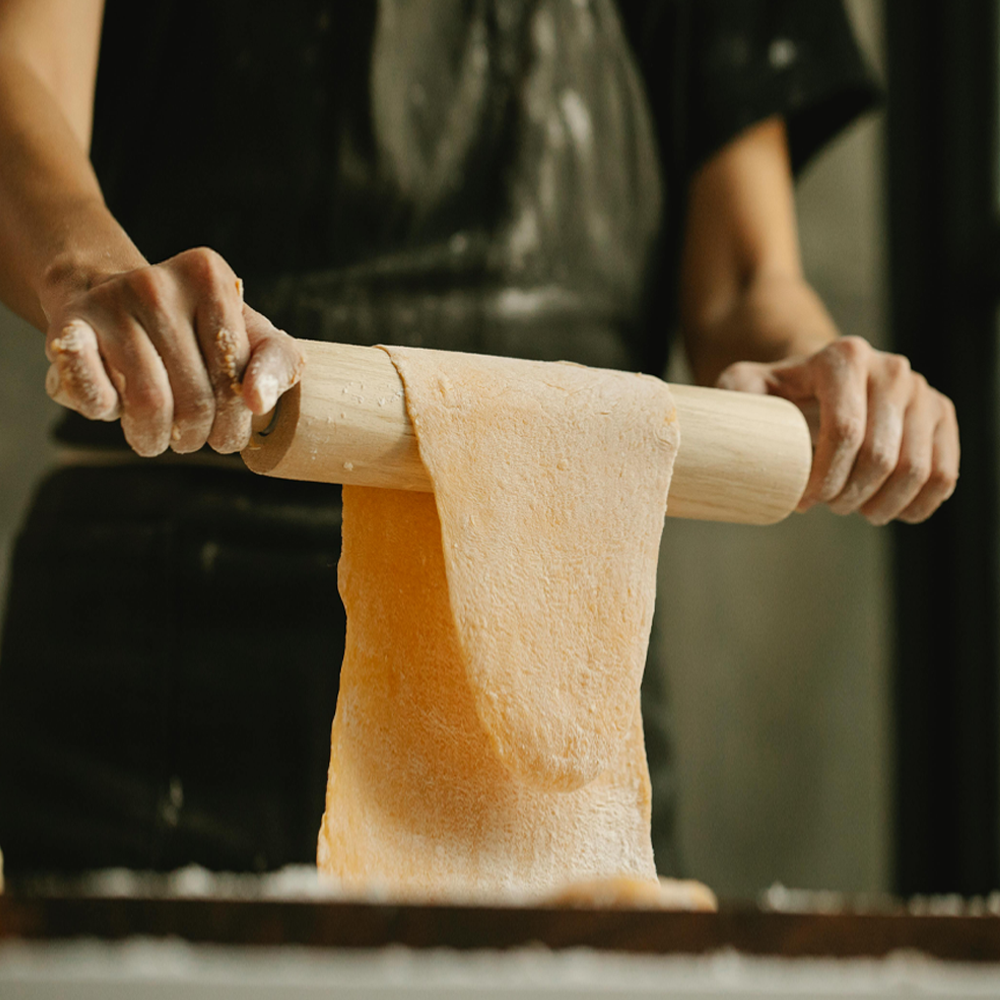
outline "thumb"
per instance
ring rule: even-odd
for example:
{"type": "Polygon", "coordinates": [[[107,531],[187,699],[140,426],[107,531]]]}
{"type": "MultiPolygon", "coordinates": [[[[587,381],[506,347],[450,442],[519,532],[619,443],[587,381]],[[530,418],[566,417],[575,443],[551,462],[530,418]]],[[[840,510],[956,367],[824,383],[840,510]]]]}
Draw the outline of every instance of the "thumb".
{"type": "Polygon", "coordinates": [[[806,420],[814,445],[818,439],[820,419],[820,406],[816,394],[816,382],[814,369],[803,358],[773,363],[737,362],[723,371],[716,383],[717,387],[730,390],[779,396],[788,400],[798,406],[806,420]]]}
{"type": "Polygon", "coordinates": [[[755,362],[742,361],[732,364],[721,373],[716,382],[716,387],[727,390],[760,394],[768,394],[774,391],[770,374],[773,365],[755,362]]]}
{"type": "Polygon", "coordinates": [[[819,438],[821,415],[820,401],[818,397],[817,368],[808,358],[797,358],[769,366],[768,385],[767,391],[772,395],[779,396],[788,400],[797,406],[805,418],[813,445],[817,444],[819,438]]]}
{"type": "Polygon", "coordinates": [[[242,385],[243,399],[252,412],[259,415],[266,413],[274,407],[279,397],[300,380],[305,364],[305,359],[295,339],[275,326],[264,316],[249,307],[244,306],[244,317],[251,355],[245,371],[242,385]]]}

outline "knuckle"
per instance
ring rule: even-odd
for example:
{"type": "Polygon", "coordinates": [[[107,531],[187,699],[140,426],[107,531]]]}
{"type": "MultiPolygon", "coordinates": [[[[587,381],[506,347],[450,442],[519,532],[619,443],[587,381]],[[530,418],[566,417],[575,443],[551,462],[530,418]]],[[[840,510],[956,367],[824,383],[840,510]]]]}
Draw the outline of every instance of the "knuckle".
{"type": "Polygon", "coordinates": [[[81,321],[71,321],[61,327],[57,335],[49,339],[48,348],[53,360],[57,363],[63,363],[74,360],[84,353],[90,342],[89,330],[81,321]]]}
{"type": "Polygon", "coordinates": [[[906,486],[911,487],[922,485],[926,483],[931,474],[931,467],[929,462],[924,459],[910,457],[904,459],[900,462],[899,471],[906,486]]]}
{"type": "Polygon", "coordinates": [[[867,358],[871,350],[870,346],[863,338],[851,335],[843,337],[832,344],[830,349],[845,362],[853,366],[860,364],[867,358]]]}
{"type": "Polygon", "coordinates": [[[957,485],[958,477],[957,473],[953,470],[938,467],[931,470],[926,483],[937,492],[949,495],[952,493],[957,485]]]}
{"type": "Polygon", "coordinates": [[[154,417],[165,412],[172,401],[166,392],[157,385],[149,383],[142,383],[132,387],[129,392],[129,402],[133,411],[154,417]]]}
{"type": "Polygon", "coordinates": [[[911,374],[911,366],[909,360],[904,356],[896,354],[890,354],[886,356],[884,364],[886,376],[892,381],[900,381],[907,377],[911,374]]]}
{"type": "Polygon", "coordinates": [[[830,434],[835,444],[839,449],[856,448],[860,446],[864,438],[865,428],[864,422],[859,415],[846,413],[835,414],[830,425],[830,434]]]}
{"type": "Polygon", "coordinates": [[[199,394],[176,404],[174,418],[177,425],[183,429],[211,426],[216,410],[214,399],[210,394],[199,394]]]}
{"type": "Polygon", "coordinates": [[[875,445],[868,449],[864,457],[867,465],[876,476],[883,478],[891,473],[895,465],[896,455],[883,445],[875,445]]]}
{"type": "Polygon", "coordinates": [[[212,287],[232,284],[234,277],[227,263],[219,253],[207,247],[200,247],[185,252],[183,256],[186,268],[195,280],[204,285],[212,287]]]}
{"type": "Polygon", "coordinates": [[[954,403],[951,398],[938,392],[939,400],[943,414],[944,419],[951,424],[957,425],[957,412],[954,403]]]}
{"type": "Polygon", "coordinates": [[[155,305],[161,305],[166,297],[166,290],[167,284],[166,277],[160,269],[153,267],[147,267],[130,272],[126,280],[126,285],[133,297],[145,303],[151,303],[155,305]]]}
{"type": "Polygon", "coordinates": [[[78,305],[87,309],[88,313],[105,318],[119,316],[122,312],[121,301],[128,288],[126,275],[122,275],[92,287],[79,301],[78,305]]]}

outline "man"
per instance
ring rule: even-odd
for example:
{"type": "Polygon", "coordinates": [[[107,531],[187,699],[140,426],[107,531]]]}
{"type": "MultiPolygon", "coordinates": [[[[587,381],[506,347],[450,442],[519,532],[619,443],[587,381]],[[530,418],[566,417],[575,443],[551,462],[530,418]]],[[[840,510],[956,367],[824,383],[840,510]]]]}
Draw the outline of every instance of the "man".
{"type": "Polygon", "coordinates": [[[517,354],[660,372],[671,322],[672,248],[679,244],[680,329],[698,382],[782,395],[819,414],[814,464],[801,509],[820,503],[876,522],[924,520],[951,494],[958,476],[958,431],[953,406],[901,357],[840,336],[801,272],[792,193],[793,169],[871,98],[841,7],[831,2],[570,3],[565,0],[292,5],[251,19],[241,3],[109,4],[102,26],[101,0],[2,0],[0,13],[0,296],[45,334],[51,396],[79,415],[59,431],[65,443],[105,451],[107,469],[63,469],[44,485],[17,554],[0,676],[4,798],[0,829],[10,868],[126,864],[167,867],[193,859],[219,867],[267,867],[308,857],[319,816],[305,788],[319,788],[335,691],[336,611],[310,603],[328,578],[336,545],[337,501],[296,484],[259,483],[234,470],[204,467],[204,454],[234,454],[247,441],[252,413],[264,413],[302,374],[297,345],[272,319],[304,336],[517,354]],[[246,605],[262,592],[280,605],[268,629],[247,640],[246,605]],[[121,463],[123,440],[136,456],[197,456],[201,464],[121,463]],[[52,538],[77,560],[53,577],[52,538]],[[121,568],[126,525],[136,556],[121,568]],[[45,636],[37,625],[55,607],[45,636]]]}

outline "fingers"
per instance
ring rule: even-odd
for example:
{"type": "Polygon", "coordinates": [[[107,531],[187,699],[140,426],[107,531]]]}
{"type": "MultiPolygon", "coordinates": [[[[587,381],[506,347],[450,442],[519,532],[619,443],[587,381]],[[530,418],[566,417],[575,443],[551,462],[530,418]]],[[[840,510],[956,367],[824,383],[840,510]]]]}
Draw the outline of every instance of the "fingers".
{"type": "Polygon", "coordinates": [[[50,329],[46,342],[46,355],[51,364],[46,377],[46,391],[54,401],[93,420],[111,421],[118,418],[120,411],[118,395],[109,377],[100,354],[96,335],[92,327],[81,319],[71,319],[60,327],[50,329]]]}
{"type": "Polygon", "coordinates": [[[919,523],[927,518],[946,500],[952,495],[957,485],[959,472],[960,450],[954,407],[947,398],[942,397],[945,405],[943,418],[935,429],[932,454],[931,473],[919,494],[897,517],[909,523],[919,523]]]}
{"type": "Polygon", "coordinates": [[[211,387],[215,416],[206,442],[219,453],[232,453],[241,450],[250,440],[252,415],[243,400],[241,383],[250,354],[250,348],[243,318],[242,284],[222,257],[210,251],[191,251],[173,259],[186,275],[186,287],[198,293],[194,303],[197,341],[211,387]]]}
{"type": "MultiPolygon", "coordinates": [[[[141,455],[156,455],[170,447],[181,454],[198,450],[206,444],[223,453],[239,451],[249,441],[252,412],[243,397],[243,381],[252,350],[244,318],[242,284],[219,254],[204,248],[184,252],[161,264],[116,275],[82,293],[53,324],[46,347],[52,365],[46,383],[53,398],[93,419],[113,419],[120,414],[127,441],[141,455]]],[[[250,405],[256,406],[294,384],[302,362],[293,340],[255,313],[253,349],[256,355],[250,405]]]]}
{"type": "Polygon", "coordinates": [[[907,359],[894,355],[885,355],[883,360],[868,372],[867,397],[867,424],[864,438],[847,482],[839,494],[829,502],[830,509],[839,514],[852,514],[878,491],[897,467],[903,438],[904,416],[911,397],[913,377],[907,359]]]}
{"type": "Polygon", "coordinates": [[[927,385],[925,381],[917,375],[919,388],[906,412],[904,434],[897,466],[880,490],[860,510],[873,524],[882,525],[897,517],[913,524],[925,519],[954,492],[958,476],[959,452],[957,422],[951,402],[927,385]]]}
{"type": "Polygon", "coordinates": [[[111,420],[120,414],[124,434],[132,449],[146,458],[165,451],[169,441],[172,411],[172,398],[166,371],[160,358],[138,325],[123,315],[116,320],[116,337],[99,338],[98,332],[105,325],[74,318],[55,328],[59,334],[48,333],[46,351],[52,363],[47,377],[46,388],[52,398],[92,419],[111,420]]]}
{"type": "Polygon", "coordinates": [[[211,431],[216,416],[211,384],[202,359],[190,320],[184,295],[164,269],[150,268],[135,274],[128,287],[131,312],[155,349],[166,371],[172,402],[172,417],[167,445],[174,451],[181,454],[197,451],[204,445],[211,431]]]}
{"type": "Polygon", "coordinates": [[[772,382],[769,376],[772,366],[767,364],[743,361],[731,365],[722,372],[716,382],[716,387],[726,390],[764,394],[769,392],[772,382]]]}
{"type": "Polygon", "coordinates": [[[111,380],[118,394],[121,407],[121,426],[127,442],[138,455],[145,457],[153,457],[165,451],[170,444],[173,415],[173,398],[166,369],[161,358],[141,327],[129,317],[120,317],[113,337],[102,338],[101,347],[111,380]]]}
{"type": "Polygon", "coordinates": [[[872,349],[860,338],[843,338],[801,363],[775,371],[783,393],[796,400],[814,397],[820,405],[819,435],[810,476],[799,505],[799,510],[805,510],[817,503],[829,503],[839,497],[847,485],[866,436],[868,417],[867,353],[872,349]]]}
{"type": "Polygon", "coordinates": [[[274,327],[267,318],[248,307],[244,307],[245,324],[251,349],[251,359],[246,369],[243,381],[243,400],[254,414],[263,414],[273,409],[279,397],[299,381],[304,367],[304,357],[295,340],[286,333],[274,327]]]}
{"type": "Polygon", "coordinates": [[[875,525],[897,518],[914,523],[925,519],[952,494],[957,483],[960,454],[957,420],[952,402],[931,387],[923,376],[913,372],[905,357],[875,350],[860,338],[848,337],[834,342],[812,356],[768,365],[742,363],[728,368],[718,384],[728,387],[770,392],[790,399],[806,412],[819,404],[819,427],[811,473],[798,509],[805,510],[817,503],[825,503],[838,515],[859,511],[875,525]]]}

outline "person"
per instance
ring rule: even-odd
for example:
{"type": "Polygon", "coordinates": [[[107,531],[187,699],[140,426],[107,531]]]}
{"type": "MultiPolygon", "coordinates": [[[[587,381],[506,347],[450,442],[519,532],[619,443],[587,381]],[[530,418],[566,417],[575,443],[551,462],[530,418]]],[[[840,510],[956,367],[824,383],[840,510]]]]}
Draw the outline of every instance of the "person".
{"type": "MultiPolygon", "coordinates": [[[[698,382],[784,396],[819,415],[813,468],[799,509],[819,504],[878,523],[925,520],[956,485],[960,450],[954,407],[901,357],[840,334],[801,270],[792,189],[794,174],[829,137],[871,104],[876,95],[837,0],[621,0],[307,2],[251,12],[233,0],[164,0],[142,5],[96,0],[1,0],[0,18],[0,299],[44,333],[50,395],[72,411],[56,431],[69,460],[42,484],[16,549],[0,663],[0,835],[10,872],[122,865],[165,869],[193,861],[216,868],[265,869],[314,857],[344,625],[334,590],[340,511],[335,489],[252,478],[230,457],[248,440],[252,415],[265,413],[302,374],[297,337],[420,345],[662,372],[675,313],[698,382]]],[[[654,720],[648,720],[658,865],[670,871],[669,800],[657,763],[669,750],[654,720]]]]}

